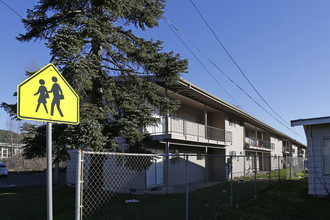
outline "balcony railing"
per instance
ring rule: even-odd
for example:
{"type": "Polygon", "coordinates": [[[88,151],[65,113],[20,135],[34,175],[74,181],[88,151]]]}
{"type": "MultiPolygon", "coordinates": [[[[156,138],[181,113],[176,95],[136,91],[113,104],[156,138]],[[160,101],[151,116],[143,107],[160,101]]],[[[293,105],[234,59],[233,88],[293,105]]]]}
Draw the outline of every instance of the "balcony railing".
{"type": "MultiPolygon", "coordinates": [[[[168,134],[180,134],[186,136],[191,136],[196,137],[200,139],[205,139],[226,142],[232,142],[232,132],[222,129],[209,126],[205,126],[204,124],[198,123],[175,117],[168,117],[168,134]]],[[[165,117],[161,118],[161,123],[156,126],[150,126],[146,129],[150,134],[155,135],[166,134],[165,127],[165,117]]]]}
{"type": "Polygon", "coordinates": [[[247,149],[248,148],[257,148],[271,150],[275,148],[275,144],[264,140],[251,137],[246,137],[245,140],[247,149]]]}
{"type": "Polygon", "coordinates": [[[285,152],[289,153],[290,151],[290,147],[288,146],[283,146],[283,152],[285,152]]]}

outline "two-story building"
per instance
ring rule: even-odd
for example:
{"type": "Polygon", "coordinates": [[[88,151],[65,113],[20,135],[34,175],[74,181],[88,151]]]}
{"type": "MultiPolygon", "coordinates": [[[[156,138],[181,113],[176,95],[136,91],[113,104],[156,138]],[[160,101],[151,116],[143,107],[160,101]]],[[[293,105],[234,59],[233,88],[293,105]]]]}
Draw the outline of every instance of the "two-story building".
{"type": "MultiPolygon", "coordinates": [[[[257,168],[258,171],[269,170],[270,165],[272,169],[278,168],[278,157],[286,156],[295,157],[304,157],[306,146],[283,133],[277,130],[257,119],[240,109],[226,102],[191,83],[181,78],[178,84],[165,89],[161,81],[154,80],[160,87],[159,94],[175,100],[180,100],[181,104],[178,110],[170,115],[157,115],[161,121],[158,125],[148,127],[147,131],[151,134],[153,138],[160,141],[151,150],[156,153],[193,153],[207,156],[190,158],[191,166],[190,172],[195,174],[191,181],[201,181],[206,179],[208,181],[220,181],[227,178],[228,170],[228,158],[224,155],[241,156],[252,156],[249,161],[249,157],[245,160],[237,157],[232,161],[233,165],[233,172],[234,176],[242,176],[250,172],[257,168]],[[256,161],[252,159],[256,155],[256,161]]],[[[173,185],[183,183],[184,169],[179,167],[180,160],[169,160],[165,165],[165,183],[167,180],[169,185],[173,185]]]]}
{"type": "MultiPolygon", "coordinates": [[[[108,165],[112,164],[113,168],[104,171],[117,170],[108,175],[125,175],[130,174],[130,178],[125,182],[126,190],[133,189],[141,192],[156,188],[167,189],[176,185],[186,184],[187,179],[190,182],[203,182],[207,183],[227,181],[231,170],[234,177],[252,174],[256,172],[285,168],[280,162],[284,160],[283,156],[291,157],[296,156],[305,157],[306,146],[252,116],[240,109],[226,102],[191,83],[181,78],[176,85],[166,88],[161,81],[153,78],[154,82],[159,85],[158,95],[167,97],[174,100],[179,100],[181,104],[177,110],[169,115],[162,115],[156,112],[154,116],[159,118],[159,124],[147,127],[146,130],[156,142],[148,149],[157,154],[151,166],[144,170],[140,170],[136,175],[131,175],[132,171],[125,167],[122,162],[116,162],[122,159],[124,154],[109,156],[108,165]]],[[[67,184],[73,184],[77,152],[71,150],[67,168],[67,184]]],[[[124,152],[126,141],[119,137],[116,142],[124,152]]],[[[88,167],[88,163],[83,166],[88,167]]]]}

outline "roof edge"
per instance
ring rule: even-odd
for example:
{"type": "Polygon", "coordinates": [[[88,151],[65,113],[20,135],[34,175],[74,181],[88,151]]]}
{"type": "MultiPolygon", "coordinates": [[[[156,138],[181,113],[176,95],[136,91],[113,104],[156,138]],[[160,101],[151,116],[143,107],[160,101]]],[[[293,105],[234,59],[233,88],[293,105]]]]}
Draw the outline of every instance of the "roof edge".
{"type": "Polygon", "coordinates": [[[307,125],[326,124],[330,123],[330,116],[325,117],[311,118],[303,119],[291,120],[291,125],[292,127],[296,126],[307,125]]]}

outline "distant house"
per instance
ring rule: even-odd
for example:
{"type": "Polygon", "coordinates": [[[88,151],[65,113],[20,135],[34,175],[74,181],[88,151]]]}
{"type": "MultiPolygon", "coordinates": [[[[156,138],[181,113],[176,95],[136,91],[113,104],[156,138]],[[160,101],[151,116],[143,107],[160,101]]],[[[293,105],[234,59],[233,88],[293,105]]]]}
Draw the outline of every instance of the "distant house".
{"type": "Polygon", "coordinates": [[[309,194],[314,196],[321,197],[330,196],[330,117],[321,117],[319,118],[315,118],[303,119],[295,120],[291,121],[291,126],[304,126],[305,133],[307,138],[308,152],[308,159],[309,181],[309,194]]]}
{"type": "Polygon", "coordinates": [[[22,153],[23,152],[23,148],[24,144],[18,144],[4,143],[0,143],[0,158],[10,158],[14,156],[22,153]]]}

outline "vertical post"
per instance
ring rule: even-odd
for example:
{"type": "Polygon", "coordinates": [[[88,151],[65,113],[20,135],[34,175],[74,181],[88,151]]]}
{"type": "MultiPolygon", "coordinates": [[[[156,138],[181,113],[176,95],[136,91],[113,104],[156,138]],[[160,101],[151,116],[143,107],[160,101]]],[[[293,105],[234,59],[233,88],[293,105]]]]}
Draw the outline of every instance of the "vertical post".
{"type": "Polygon", "coordinates": [[[303,160],[303,169],[304,179],[305,177],[305,160],[303,160]]]}
{"type": "Polygon", "coordinates": [[[48,122],[47,121],[46,128],[46,144],[47,164],[47,208],[47,218],[48,220],[52,220],[53,218],[53,213],[52,194],[52,123],[48,122]]]}
{"type": "Polygon", "coordinates": [[[154,166],[154,170],[155,176],[154,174],[154,179],[156,186],[158,184],[157,179],[157,172],[158,174],[157,169],[157,161],[156,156],[153,160],[154,166]]]}
{"type": "Polygon", "coordinates": [[[189,197],[189,190],[188,186],[189,187],[188,172],[188,155],[186,155],[185,159],[186,157],[186,220],[188,220],[188,213],[189,199],[188,201],[189,197]]]}
{"type": "Polygon", "coordinates": [[[207,122],[208,118],[207,115],[208,117],[207,112],[207,107],[205,104],[204,109],[204,118],[205,132],[205,139],[208,139],[208,133],[207,129],[208,127],[208,123],[207,122]]]}
{"type": "Polygon", "coordinates": [[[271,181],[271,169],[272,171],[271,166],[271,160],[272,158],[270,154],[269,159],[269,181],[271,181]]]}
{"type": "MultiPolygon", "coordinates": [[[[168,134],[169,132],[169,125],[168,121],[169,117],[169,114],[166,114],[165,119],[165,134],[168,134]]],[[[168,93],[167,95],[168,92],[166,87],[165,90],[165,97],[168,98],[168,93]]]]}
{"type": "Polygon", "coordinates": [[[290,168],[289,173],[290,174],[289,177],[291,180],[292,176],[292,158],[289,163],[290,168]]]}
{"type": "Polygon", "coordinates": [[[165,145],[165,177],[166,191],[168,195],[169,192],[169,149],[170,145],[169,147],[169,142],[166,142],[165,145]]]}
{"type": "Polygon", "coordinates": [[[208,159],[209,161],[208,154],[208,147],[206,147],[205,150],[205,184],[206,188],[208,184],[208,159]]]}
{"type": "Polygon", "coordinates": [[[261,166],[260,171],[265,171],[265,167],[264,158],[264,154],[265,153],[261,152],[261,166]]]}
{"type": "Polygon", "coordinates": [[[230,195],[231,209],[233,206],[233,163],[232,161],[233,157],[231,154],[230,159],[230,172],[231,178],[230,176],[231,180],[231,184],[230,187],[231,195],[230,195]]]}
{"type": "Polygon", "coordinates": [[[257,156],[254,156],[255,171],[254,184],[254,196],[256,197],[257,192],[256,181],[257,169],[257,165],[256,167],[257,163],[256,165],[257,161],[257,156]]]}
{"type": "Polygon", "coordinates": [[[81,218],[81,199],[80,195],[81,191],[81,156],[81,149],[79,149],[77,153],[77,157],[76,172],[76,190],[75,207],[75,220],[80,220],[81,218]]]}
{"type": "Polygon", "coordinates": [[[288,166],[287,161],[287,157],[286,154],[284,158],[285,160],[285,181],[287,178],[287,172],[288,166]]]}
{"type": "Polygon", "coordinates": [[[281,168],[280,165],[280,156],[278,156],[278,174],[279,182],[281,180],[280,177],[281,168]]]}
{"type": "Polygon", "coordinates": [[[246,155],[242,155],[244,156],[242,157],[243,159],[243,163],[244,161],[243,165],[244,173],[244,178],[246,174],[246,155]]]}

